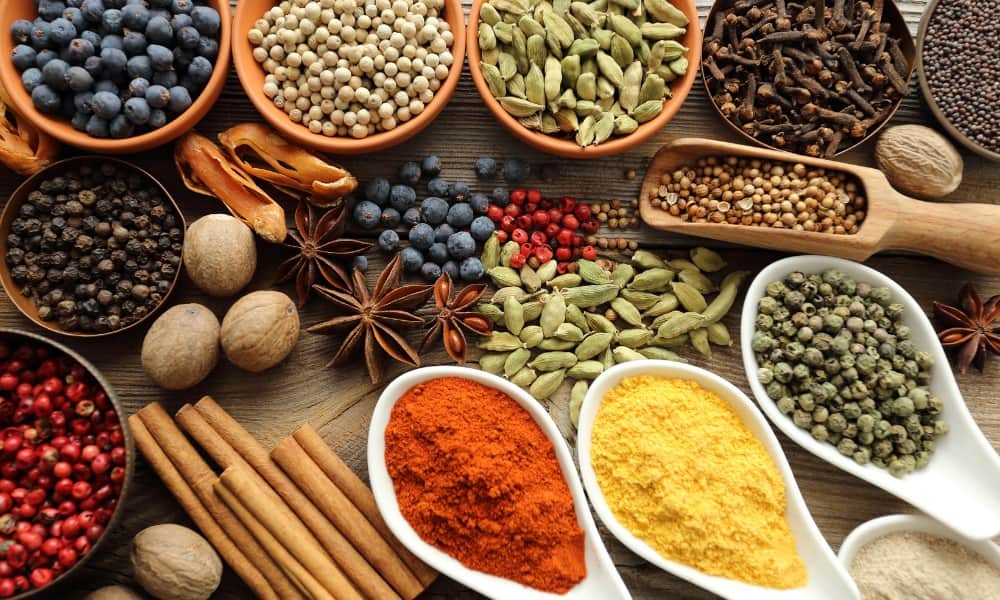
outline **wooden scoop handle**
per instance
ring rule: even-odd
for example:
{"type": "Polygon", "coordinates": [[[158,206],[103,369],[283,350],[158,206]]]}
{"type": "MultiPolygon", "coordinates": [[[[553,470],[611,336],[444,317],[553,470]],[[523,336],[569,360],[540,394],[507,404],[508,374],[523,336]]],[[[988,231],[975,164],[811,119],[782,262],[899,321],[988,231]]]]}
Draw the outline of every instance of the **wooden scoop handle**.
{"type": "Polygon", "coordinates": [[[979,273],[1000,275],[1000,205],[980,203],[932,203],[904,197],[899,203],[899,213],[894,223],[885,235],[880,245],[884,249],[907,250],[933,256],[947,262],[979,273]]]}

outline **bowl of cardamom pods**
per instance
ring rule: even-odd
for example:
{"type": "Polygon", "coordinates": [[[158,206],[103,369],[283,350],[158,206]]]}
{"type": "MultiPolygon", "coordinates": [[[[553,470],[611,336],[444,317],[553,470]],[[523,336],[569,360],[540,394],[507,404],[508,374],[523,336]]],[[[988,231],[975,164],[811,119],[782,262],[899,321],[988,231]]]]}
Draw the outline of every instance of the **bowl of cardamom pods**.
{"type": "Polygon", "coordinates": [[[680,109],[694,82],[701,53],[701,36],[694,0],[555,0],[475,0],[471,9],[467,45],[470,71],[480,96],[498,121],[517,138],[545,152],[570,158],[593,158],[622,153],[644,142],[663,128],[680,109]]]}

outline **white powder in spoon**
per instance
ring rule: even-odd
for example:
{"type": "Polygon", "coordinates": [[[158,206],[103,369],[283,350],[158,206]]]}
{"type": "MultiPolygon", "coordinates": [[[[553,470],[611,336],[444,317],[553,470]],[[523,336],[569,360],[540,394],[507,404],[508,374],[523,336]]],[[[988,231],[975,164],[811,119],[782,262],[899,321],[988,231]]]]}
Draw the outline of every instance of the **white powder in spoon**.
{"type": "Polygon", "coordinates": [[[850,571],[860,589],[863,600],[1000,600],[1000,570],[989,563],[980,555],[951,540],[921,533],[907,532],[891,534],[877,539],[862,547],[853,560],[850,571]]]}

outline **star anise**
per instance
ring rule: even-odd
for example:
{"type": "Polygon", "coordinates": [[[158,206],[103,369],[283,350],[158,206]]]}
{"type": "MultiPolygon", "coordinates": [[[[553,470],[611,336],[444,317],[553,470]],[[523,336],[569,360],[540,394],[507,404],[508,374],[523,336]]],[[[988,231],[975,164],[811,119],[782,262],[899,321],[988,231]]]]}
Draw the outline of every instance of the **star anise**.
{"type": "Polygon", "coordinates": [[[988,352],[1000,355],[1000,295],[995,295],[983,303],[972,285],[967,283],[959,292],[959,306],[952,306],[935,301],[933,305],[935,322],[942,345],[946,348],[955,350],[955,358],[959,372],[964,374],[970,365],[974,365],[979,371],[983,370],[988,352]]]}
{"type": "Polygon", "coordinates": [[[471,284],[456,293],[449,273],[444,273],[436,281],[433,287],[435,303],[438,310],[434,325],[427,332],[423,338],[420,348],[421,352],[439,338],[443,338],[445,349],[451,358],[460,364],[464,364],[466,359],[467,341],[463,329],[467,329],[475,334],[483,336],[489,335],[492,330],[492,322],[479,312],[466,309],[480,298],[486,289],[486,284],[471,284]]]}
{"type": "Polygon", "coordinates": [[[310,327],[306,331],[321,334],[334,334],[347,331],[346,337],[327,366],[341,366],[348,362],[359,348],[363,347],[366,366],[372,383],[380,383],[386,355],[397,361],[413,366],[419,366],[419,355],[397,330],[423,326],[424,320],[412,313],[427,301],[434,289],[429,285],[400,285],[402,261],[398,253],[381,273],[373,289],[369,291],[364,274],[355,268],[352,272],[353,289],[350,293],[318,285],[313,287],[320,296],[334,305],[342,315],[310,327]]]}
{"type": "Polygon", "coordinates": [[[318,274],[329,285],[337,289],[350,292],[352,284],[350,274],[337,260],[364,254],[372,249],[373,245],[368,242],[340,237],[345,229],[347,212],[343,202],[318,216],[315,207],[301,200],[295,212],[295,230],[289,230],[287,240],[283,245],[296,251],[296,255],[283,262],[278,268],[278,284],[295,279],[298,306],[303,307],[307,301],[318,274]]]}

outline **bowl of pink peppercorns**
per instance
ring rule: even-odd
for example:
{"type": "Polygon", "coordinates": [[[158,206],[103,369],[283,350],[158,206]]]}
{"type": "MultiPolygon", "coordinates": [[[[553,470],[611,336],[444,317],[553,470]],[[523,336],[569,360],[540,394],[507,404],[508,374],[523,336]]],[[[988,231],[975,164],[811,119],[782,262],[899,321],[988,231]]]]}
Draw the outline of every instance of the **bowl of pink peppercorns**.
{"type": "Polygon", "coordinates": [[[27,598],[67,578],[95,553],[119,519],[132,472],[134,452],[126,424],[120,419],[121,407],[109,385],[91,364],[67,347],[35,334],[0,328],[0,598],[27,598]]]}

